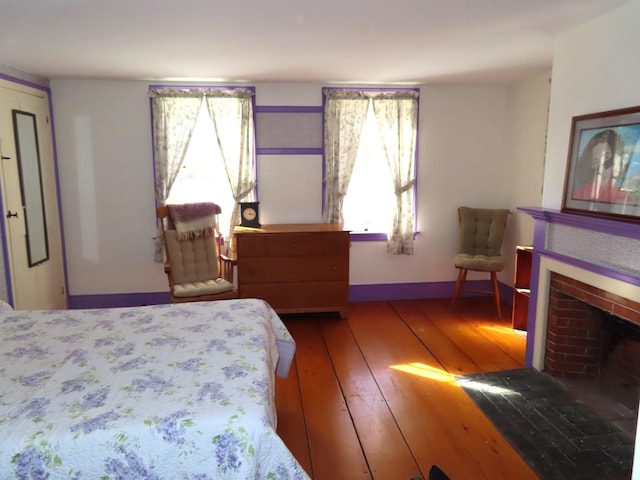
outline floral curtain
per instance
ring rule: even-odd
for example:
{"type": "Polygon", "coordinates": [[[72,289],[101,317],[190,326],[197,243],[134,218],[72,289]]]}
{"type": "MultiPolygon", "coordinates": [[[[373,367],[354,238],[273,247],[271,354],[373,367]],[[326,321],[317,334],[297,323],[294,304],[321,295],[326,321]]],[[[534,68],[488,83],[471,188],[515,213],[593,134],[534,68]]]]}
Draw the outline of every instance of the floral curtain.
{"type": "Polygon", "coordinates": [[[369,104],[369,99],[360,92],[345,90],[330,90],[325,92],[324,122],[325,126],[325,200],[323,218],[324,223],[339,223],[343,222],[342,208],[343,200],[346,194],[357,155],[361,135],[369,104]]]}
{"type": "Polygon", "coordinates": [[[418,97],[417,92],[380,93],[372,98],[372,106],[382,139],[382,142],[395,187],[396,204],[392,224],[388,233],[387,251],[392,254],[401,255],[412,255],[414,250],[413,246],[414,224],[414,207],[415,161],[418,111],[418,97]]]}
{"type": "Polygon", "coordinates": [[[235,205],[228,228],[223,233],[227,239],[231,239],[230,233],[234,225],[238,225],[240,218],[240,212],[239,201],[254,201],[255,177],[253,108],[252,99],[253,91],[246,89],[232,89],[230,90],[213,90],[207,91],[205,96],[209,114],[214,124],[215,134],[214,140],[220,152],[235,201],[235,205]]]}
{"type": "MultiPolygon", "coordinates": [[[[195,125],[198,114],[202,105],[202,92],[197,94],[192,90],[186,90],[167,88],[150,90],[152,113],[153,120],[152,125],[155,179],[155,193],[157,204],[161,206],[165,203],[173,184],[182,165],[195,125]]],[[[161,264],[164,260],[164,255],[161,228],[158,224],[154,245],[154,261],[161,264]]]]}

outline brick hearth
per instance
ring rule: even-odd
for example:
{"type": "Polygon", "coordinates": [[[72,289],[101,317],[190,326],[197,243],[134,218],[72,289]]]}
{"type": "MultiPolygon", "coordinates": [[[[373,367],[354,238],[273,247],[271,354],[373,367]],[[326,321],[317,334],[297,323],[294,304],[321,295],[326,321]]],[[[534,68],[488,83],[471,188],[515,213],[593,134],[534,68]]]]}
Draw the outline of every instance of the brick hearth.
{"type": "Polygon", "coordinates": [[[553,272],[550,285],[547,336],[544,370],[553,376],[580,378],[594,378],[619,389],[637,396],[640,388],[640,303],[636,302],[553,272]]]}

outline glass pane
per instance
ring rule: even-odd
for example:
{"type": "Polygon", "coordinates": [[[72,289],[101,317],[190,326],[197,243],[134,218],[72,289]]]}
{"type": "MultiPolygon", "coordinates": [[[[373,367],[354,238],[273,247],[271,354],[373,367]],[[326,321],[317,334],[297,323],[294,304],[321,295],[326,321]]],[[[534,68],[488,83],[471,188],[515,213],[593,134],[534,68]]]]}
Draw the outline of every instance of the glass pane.
{"type": "Polygon", "coordinates": [[[49,259],[49,255],[43,192],[41,174],[40,158],[35,115],[31,113],[13,110],[13,119],[23,207],[25,218],[28,264],[30,268],[49,259]]]}

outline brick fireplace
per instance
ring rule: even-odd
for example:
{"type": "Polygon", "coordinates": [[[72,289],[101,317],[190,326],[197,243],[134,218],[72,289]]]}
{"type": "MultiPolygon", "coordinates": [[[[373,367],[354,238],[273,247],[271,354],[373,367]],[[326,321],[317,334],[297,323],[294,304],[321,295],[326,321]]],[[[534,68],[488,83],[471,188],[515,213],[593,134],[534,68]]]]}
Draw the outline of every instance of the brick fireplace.
{"type": "MultiPolygon", "coordinates": [[[[566,213],[556,210],[534,207],[517,207],[534,219],[533,257],[527,338],[526,365],[545,371],[553,370],[563,384],[579,383],[600,386],[604,374],[609,375],[610,364],[602,364],[603,358],[618,368],[618,364],[638,367],[637,344],[634,340],[637,330],[627,330],[627,325],[637,326],[640,322],[640,224],[566,213]],[[608,325],[603,336],[598,333],[603,325],[608,325]],[[563,351],[564,346],[572,346],[563,351]]],[[[631,415],[628,432],[635,436],[635,457],[634,480],[640,471],[640,441],[638,415],[637,373],[622,373],[606,380],[618,386],[604,388],[607,394],[627,389],[631,391],[631,415]]],[[[602,404],[614,403],[607,397],[602,404]]]]}
{"type": "Polygon", "coordinates": [[[600,382],[608,388],[614,388],[636,400],[640,394],[640,303],[628,299],[616,294],[557,273],[552,273],[549,285],[547,328],[544,356],[544,371],[556,377],[567,377],[579,379],[590,379],[600,382]]]}

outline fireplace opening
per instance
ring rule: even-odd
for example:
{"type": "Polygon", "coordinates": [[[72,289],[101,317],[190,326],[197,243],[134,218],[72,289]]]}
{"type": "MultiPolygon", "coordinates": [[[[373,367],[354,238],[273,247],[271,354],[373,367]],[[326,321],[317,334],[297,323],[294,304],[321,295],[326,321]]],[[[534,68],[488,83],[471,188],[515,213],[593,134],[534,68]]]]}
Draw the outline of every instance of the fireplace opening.
{"type": "Polygon", "coordinates": [[[544,371],[560,380],[579,402],[584,403],[606,420],[634,437],[638,420],[638,401],[640,394],[640,304],[556,273],[552,273],[549,295],[549,306],[544,371]]]}

